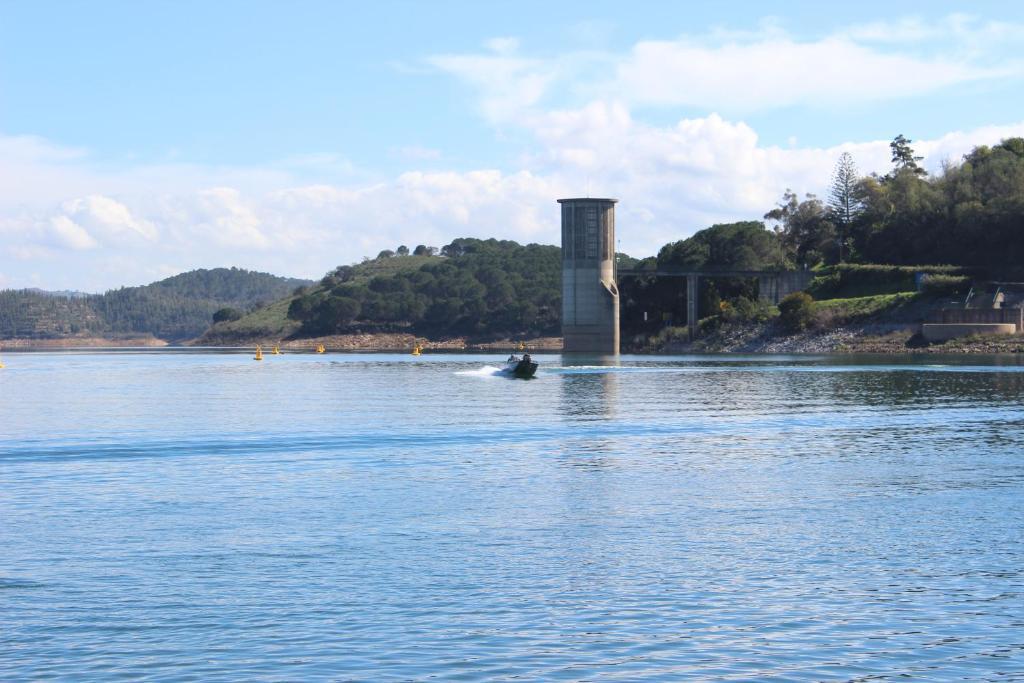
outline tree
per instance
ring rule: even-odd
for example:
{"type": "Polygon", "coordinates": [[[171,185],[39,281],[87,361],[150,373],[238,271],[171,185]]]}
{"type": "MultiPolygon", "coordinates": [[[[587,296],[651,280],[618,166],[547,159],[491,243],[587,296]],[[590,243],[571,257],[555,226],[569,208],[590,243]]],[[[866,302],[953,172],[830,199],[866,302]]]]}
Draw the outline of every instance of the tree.
{"type": "Polygon", "coordinates": [[[429,255],[428,246],[420,244],[416,246],[413,252],[413,255],[418,256],[422,256],[429,255]]]}
{"type": "Polygon", "coordinates": [[[752,270],[782,267],[786,260],[777,235],[767,230],[761,221],[743,221],[735,223],[714,225],[698,232],[689,238],[665,245],[659,252],[657,260],[659,266],[679,266],[698,269],[709,268],[752,270]]]}
{"type": "Polygon", "coordinates": [[[843,261],[843,250],[851,234],[854,223],[863,211],[863,200],[859,189],[859,176],[852,156],[846,152],[842,152],[837,162],[832,177],[828,201],[831,221],[837,230],[838,256],[839,263],[843,261]]]}
{"type": "Polygon", "coordinates": [[[398,256],[408,256],[410,252],[409,253],[409,248],[405,245],[399,245],[394,253],[398,256]]]}
{"type": "Polygon", "coordinates": [[[243,317],[243,313],[236,308],[230,307],[223,307],[214,312],[212,318],[214,323],[238,320],[243,317]]]}
{"type": "Polygon", "coordinates": [[[361,313],[361,305],[359,301],[346,297],[330,296],[322,301],[316,312],[316,316],[313,321],[316,327],[316,331],[329,333],[341,330],[353,321],[361,313]]]}
{"type": "MultiPolygon", "coordinates": [[[[314,287],[292,301],[288,313],[289,319],[301,321],[303,334],[333,333],[352,325],[357,319],[360,328],[375,331],[412,331],[422,334],[501,334],[514,337],[526,334],[552,334],[557,332],[561,307],[561,256],[559,247],[543,245],[522,245],[509,241],[462,238],[445,247],[450,257],[417,263],[383,274],[377,272],[368,278],[363,266],[354,266],[347,282],[342,282],[336,270],[314,287]]],[[[422,245],[428,255],[432,248],[422,245]]]]}
{"type": "Polygon", "coordinates": [[[834,245],[835,229],[829,218],[829,213],[823,203],[812,194],[807,194],[801,202],[795,193],[787,189],[777,207],[765,214],[764,219],[778,222],[776,230],[783,247],[791,258],[798,263],[808,266],[813,266],[826,258],[834,245]]]}
{"type": "Polygon", "coordinates": [[[391,250],[386,249],[379,252],[376,258],[381,259],[390,258],[395,256],[395,252],[391,250]]]}
{"type": "Polygon", "coordinates": [[[923,157],[914,155],[914,151],[909,144],[914,141],[908,139],[900,133],[890,144],[892,155],[892,162],[896,167],[896,172],[904,171],[908,171],[921,176],[926,175],[926,171],[916,163],[924,158],[923,157]]]}

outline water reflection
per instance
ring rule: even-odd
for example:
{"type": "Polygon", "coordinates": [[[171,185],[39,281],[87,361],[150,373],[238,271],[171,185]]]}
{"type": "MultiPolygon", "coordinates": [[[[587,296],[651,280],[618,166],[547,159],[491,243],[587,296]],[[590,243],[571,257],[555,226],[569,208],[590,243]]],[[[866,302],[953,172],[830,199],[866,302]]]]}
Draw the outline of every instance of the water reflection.
{"type": "Polygon", "coordinates": [[[615,417],[618,395],[618,376],[612,372],[602,371],[603,368],[621,368],[621,359],[613,356],[590,356],[582,357],[574,355],[563,357],[563,371],[559,374],[561,395],[560,411],[563,416],[573,421],[590,418],[597,419],[606,419],[615,417]]]}

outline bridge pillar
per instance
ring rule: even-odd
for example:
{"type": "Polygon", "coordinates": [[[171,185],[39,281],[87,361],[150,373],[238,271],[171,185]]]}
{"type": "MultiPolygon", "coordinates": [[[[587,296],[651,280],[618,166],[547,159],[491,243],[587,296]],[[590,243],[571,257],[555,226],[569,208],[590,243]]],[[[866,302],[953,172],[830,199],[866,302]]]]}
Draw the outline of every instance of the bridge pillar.
{"type": "Polygon", "coordinates": [[[697,338],[699,331],[699,275],[692,273],[687,275],[687,322],[689,337],[691,342],[697,338]]]}
{"type": "Polygon", "coordinates": [[[618,354],[620,345],[619,320],[619,296],[616,283],[614,206],[617,200],[592,198],[558,199],[562,209],[562,327],[564,351],[618,354]]]}
{"type": "Polygon", "coordinates": [[[777,275],[773,274],[767,274],[758,276],[758,288],[759,298],[777,305],[779,301],[779,279],[777,275]]]}

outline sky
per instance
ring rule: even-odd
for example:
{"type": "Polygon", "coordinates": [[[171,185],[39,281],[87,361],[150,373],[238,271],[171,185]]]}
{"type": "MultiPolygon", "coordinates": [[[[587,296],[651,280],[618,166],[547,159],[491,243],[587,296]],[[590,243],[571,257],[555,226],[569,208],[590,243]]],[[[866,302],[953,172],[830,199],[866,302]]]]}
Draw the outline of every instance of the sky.
{"type": "Polygon", "coordinates": [[[789,3],[561,2],[282,2],[239,1],[57,2],[0,0],[0,287],[93,291],[146,283],[198,267],[235,266],[308,279],[401,244],[439,246],[464,235],[556,244],[559,239],[558,197],[615,196],[619,250],[641,258],[716,222],[760,219],[787,190],[824,194],[838,154],[849,151],[863,174],[890,169],[888,141],[905,134],[933,173],[977,146],[1024,133],[1024,3],[789,3]]]}

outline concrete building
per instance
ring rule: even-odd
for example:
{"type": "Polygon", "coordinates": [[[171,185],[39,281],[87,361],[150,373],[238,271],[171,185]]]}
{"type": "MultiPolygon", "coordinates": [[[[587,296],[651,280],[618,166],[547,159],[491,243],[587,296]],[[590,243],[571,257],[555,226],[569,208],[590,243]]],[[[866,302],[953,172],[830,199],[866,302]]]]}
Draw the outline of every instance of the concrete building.
{"type": "Polygon", "coordinates": [[[558,199],[562,210],[562,239],[563,313],[562,318],[563,350],[570,352],[585,352],[607,354],[618,354],[620,345],[619,328],[619,296],[616,282],[614,205],[618,200],[599,198],[558,199]]]}

